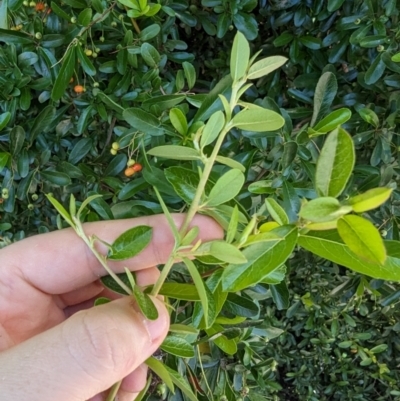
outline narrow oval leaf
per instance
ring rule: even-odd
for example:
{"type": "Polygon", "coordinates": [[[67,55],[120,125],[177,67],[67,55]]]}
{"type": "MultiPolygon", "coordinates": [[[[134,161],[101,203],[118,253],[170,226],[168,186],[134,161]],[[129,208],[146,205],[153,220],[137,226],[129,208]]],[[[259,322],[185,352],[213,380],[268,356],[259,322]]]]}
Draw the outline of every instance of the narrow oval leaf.
{"type": "Polygon", "coordinates": [[[249,44],[246,38],[242,33],[238,31],[234,39],[231,55],[230,64],[230,70],[233,81],[236,81],[244,77],[247,69],[250,55],[250,49],[249,44]]]}
{"type": "Polygon", "coordinates": [[[186,135],[188,128],[186,117],[180,109],[176,108],[172,108],[170,111],[169,115],[171,122],[174,127],[178,132],[180,134],[183,136],[186,135]]]}
{"type": "Polygon", "coordinates": [[[157,309],[149,295],[141,291],[141,290],[137,285],[133,285],[133,292],[132,294],[144,316],[149,320],[154,320],[158,319],[159,314],[157,309]]]}
{"type": "Polygon", "coordinates": [[[212,241],[210,248],[210,254],[216,258],[222,261],[233,264],[239,264],[248,262],[246,258],[240,250],[233,245],[222,241],[212,241]]]}
{"type": "Polygon", "coordinates": [[[207,122],[203,130],[200,141],[200,144],[202,148],[210,144],[217,138],[225,124],[225,119],[224,115],[222,111],[216,111],[210,118],[207,122]]]}
{"type": "Polygon", "coordinates": [[[328,135],[317,162],[315,182],[317,191],[321,196],[336,197],[340,195],[344,189],[349,179],[353,169],[355,161],[355,153],[352,139],[347,132],[340,128],[328,135]]]}
{"type": "Polygon", "coordinates": [[[350,250],[354,252],[359,257],[373,262],[384,263],[386,259],[386,250],[379,232],[370,221],[362,217],[353,215],[349,215],[339,219],[337,226],[338,232],[341,237],[350,250]]]}
{"type": "Polygon", "coordinates": [[[163,146],[159,146],[151,149],[146,154],[153,156],[176,160],[197,160],[201,158],[199,152],[195,149],[183,146],[171,145],[167,145],[163,146]]]}
{"type": "Polygon", "coordinates": [[[275,199],[271,198],[268,198],[264,200],[268,211],[273,219],[274,220],[280,225],[285,225],[289,223],[289,219],[285,211],[284,210],[278,203],[275,199]]]}
{"type": "Polygon", "coordinates": [[[236,169],[232,169],[220,177],[210,192],[207,203],[208,206],[216,206],[226,202],[234,198],[240,191],[243,186],[245,180],[245,176],[240,170],[236,169]]]}
{"type": "Polygon", "coordinates": [[[231,122],[234,127],[248,131],[259,132],[274,131],[282,128],[285,122],[282,116],[275,112],[261,107],[256,107],[249,109],[245,109],[241,111],[235,115],[231,122]]]}
{"type": "Polygon", "coordinates": [[[385,263],[381,265],[375,261],[371,261],[357,257],[342,240],[336,230],[329,231],[315,231],[307,233],[307,235],[301,235],[298,240],[299,245],[309,251],[321,257],[329,260],[335,263],[349,268],[357,272],[371,277],[385,280],[400,281],[400,259],[398,241],[384,241],[387,251],[387,257],[385,263]]]}
{"type": "Polygon", "coordinates": [[[326,222],[331,221],[340,217],[343,215],[352,211],[352,207],[344,206],[342,207],[337,199],[332,197],[321,197],[312,200],[302,205],[299,216],[304,219],[313,222],[326,222]]]}
{"type": "MultiPolygon", "coordinates": [[[[208,305],[208,299],[204,283],[202,278],[199,272],[193,262],[187,258],[183,258],[183,262],[184,262],[192,278],[198,292],[202,306],[204,315],[205,321],[208,322],[208,312],[209,308],[208,305]]],[[[208,323],[206,327],[209,327],[208,323]]]]}
{"type": "Polygon", "coordinates": [[[227,157],[221,156],[217,156],[216,159],[216,161],[220,163],[228,166],[234,169],[238,169],[244,173],[246,170],[246,168],[240,163],[233,159],[227,157]]]}
{"type": "Polygon", "coordinates": [[[143,132],[146,134],[154,136],[159,136],[164,134],[164,130],[160,125],[160,121],[153,115],[141,109],[137,108],[131,108],[123,111],[123,116],[126,121],[134,128],[143,132]]]}
{"type": "Polygon", "coordinates": [[[117,238],[114,242],[109,250],[107,257],[112,260],[123,260],[128,259],[136,255],[146,248],[151,241],[152,237],[152,227],[146,226],[138,226],[133,228],[126,231],[117,238]]]}
{"type": "Polygon", "coordinates": [[[297,228],[293,226],[285,225],[270,232],[278,235],[279,238],[264,242],[259,242],[244,249],[243,254],[247,258],[247,262],[239,265],[230,265],[223,271],[222,280],[222,286],[224,291],[235,292],[256,284],[260,282],[263,278],[283,264],[291,254],[297,242],[297,228]]]}
{"type": "Polygon", "coordinates": [[[175,299],[189,301],[200,301],[200,297],[197,290],[195,286],[191,284],[177,283],[171,282],[167,282],[163,284],[159,294],[175,299]]]}
{"type": "Polygon", "coordinates": [[[196,72],[194,66],[190,63],[186,61],[182,63],[182,66],[184,70],[184,73],[186,80],[187,81],[189,90],[192,89],[195,84],[196,80],[196,72]]]}
{"type": "Polygon", "coordinates": [[[96,70],[93,64],[89,58],[84,52],[81,46],[77,46],[77,55],[83,70],[84,70],[86,74],[92,76],[96,75],[96,70]]]}
{"type": "Polygon", "coordinates": [[[174,385],[169,372],[164,364],[153,357],[151,357],[145,361],[146,365],[165,383],[172,393],[174,392],[174,385]]]}
{"type": "Polygon", "coordinates": [[[273,71],[279,68],[286,63],[288,59],[282,56],[271,56],[258,61],[251,66],[248,73],[247,78],[250,79],[255,79],[260,78],[267,75],[273,71]]]}
{"type": "Polygon", "coordinates": [[[318,81],[315,92],[314,99],[314,108],[312,118],[310,125],[312,127],[327,115],[329,109],[336,95],[338,87],[337,82],[335,75],[331,72],[325,72],[318,81]]]}
{"type": "Polygon", "coordinates": [[[61,67],[59,73],[57,77],[51,94],[51,98],[53,101],[57,101],[61,99],[65,92],[69,84],[70,80],[73,75],[75,67],[76,57],[76,46],[71,46],[68,50],[62,62],[62,66],[61,67]]]}
{"type": "Polygon", "coordinates": [[[7,112],[0,114],[0,131],[4,129],[7,125],[11,118],[11,114],[10,112],[7,112]]]}
{"type": "Polygon", "coordinates": [[[332,131],[338,127],[343,124],[351,118],[351,111],[345,107],[340,109],[336,110],[331,113],[322,119],[313,129],[314,130],[320,133],[326,133],[332,131]]]}
{"type": "Polygon", "coordinates": [[[349,199],[349,203],[353,209],[357,213],[362,213],[376,208],[384,203],[388,200],[392,193],[393,189],[384,187],[380,188],[374,188],[369,190],[362,194],[353,197],[349,199]]]}
{"type": "Polygon", "coordinates": [[[187,342],[184,338],[176,336],[168,335],[164,340],[160,347],[164,351],[168,353],[179,357],[186,358],[191,358],[195,356],[194,347],[187,342]]]}

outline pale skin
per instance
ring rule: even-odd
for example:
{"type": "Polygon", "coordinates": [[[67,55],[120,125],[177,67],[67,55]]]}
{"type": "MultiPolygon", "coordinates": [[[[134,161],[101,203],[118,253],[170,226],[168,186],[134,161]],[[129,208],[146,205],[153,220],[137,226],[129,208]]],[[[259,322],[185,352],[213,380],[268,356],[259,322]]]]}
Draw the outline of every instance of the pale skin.
{"type": "MultiPolygon", "coordinates": [[[[155,321],[146,320],[130,297],[119,298],[103,288],[98,279],[107,273],[87,247],[71,228],[47,234],[34,236],[0,250],[0,398],[9,401],[25,400],[34,401],[100,401],[105,399],[106,391],[116,382],[123,379],[118,395],[118,401],[133,401],[146,383],[147,370],[143,362],[156,351],[167,334],[169,326],[169,315],[162,300],[154,299],[160,317],[155,321]],[[100,296],[113,297],[113,302],[93,308],[93,301],[100,296]]],[[[152,243],[140,254],[127,261],[109,263],[110,267],[119,274],[126,267],[135,272],[138,283],[145,286],[155,282],[159,274],[157,265],[165,263],[172,249],[174,241],[168,223],[163,215],[132,219],[84,224],[85,232],[90,235],[94,234],[110,244],[124,231],[137,225],[148,225],[153,227],[152,243]]],[[[203,216],[195,216],[191,225],[200,227],[200,238],[204,241],[222,238],[223,232],[213,220],[203,216]]],[[[174,219],[178,228],[183,223],[184,215],[175,214],[174,219]]],[[[99,244],[98,251],[106,253],[105,247],[99,244]]]]}

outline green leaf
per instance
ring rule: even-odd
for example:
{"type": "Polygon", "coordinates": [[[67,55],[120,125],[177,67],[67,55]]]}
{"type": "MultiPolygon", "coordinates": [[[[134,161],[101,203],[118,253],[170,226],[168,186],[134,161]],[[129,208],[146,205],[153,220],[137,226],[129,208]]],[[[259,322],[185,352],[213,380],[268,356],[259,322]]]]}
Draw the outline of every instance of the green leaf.
{"type": "MultiPolygon", "coordinates": [[[[321,120],[320,119],[319,123],[312,128],[313,131],[317,131],[319,133],[327,133],[334,130],[347,121],[351,118],[351,111],[346,108],[342,108],[332,112],[321,120]]],[[[313,134],[309,137],[316,136],[316,134],[313,134]]]]}
{"type": "Polygon", "coordinates": [[[208,145],[212,143],[219,135],[225,124],[225,119],[224,115],[222,111],[216,111],[210,118],[207,122],[203,130],[200,140],[200,144],[201,148],[203,148],[208,145]]]}
{"type": "Polygon", "coordinates": [[[165,383],[172,393],[174,393],[174,386],[169,370],[168,370],[166,365],[159,361],[155,358],[151,357],[145,361],[146,365],[165,383]]]}
{"type": "Polygon", "coordinates": [[[149,135],[155,136],[159,136],[164,134],[164,130],[160,125],[160,121],[153,115],[139,108],[130,108],[123,111],[123,117],[132,127],[149,135]]]}
{"type": "Polygon", "coordinates": [[[159,24],[153,24],[148,26],[141,31],[139,35],[140,39],[144,42],[148,41],[151,39],[152,39],[158,35],[161,29],[159,24]]]}
{"type": "Polygon", "coordinates": [[[377,262],[382,265],[386,259],[386,250],[379,232],[370,221],[362,217],[353,215],[349,215],[341,218],[338,222],[337,226],[338,232],[341,237],[350,250],[354,252],[360,258],[373,262],[377,262]]]}
{"type": "Polygon", "coordinates": [[[157,50],[156,51],[155,47],[148,43],[143,43],[141,47],[141,54],[144,60],[148,66],[152,68],[156,68],[161,59],[161,57],[157,50]]]}
{"type": "Polygon", "coordinates": [[[160,290],[159,294],[175,299],[189,301],[200,301],[200,297],[197,290],[195,286],[191,284],[186,284],[170,282],[165,282],[160,290]]]}
{"type": "Polygon", "coordinates": [[[175,191],[186,203],[190,204],[192,201],[195,195],[199,181],[199,178],[197,173],[191,170],[186,169],[181,167],[170,167],[165,170],[165,176],[170,183],[173,187],[175,191]]]}
{"type": "Polygon", "coordinates": [[[8,0],[2,0],[1,4],[0,5],[0,29],[8,30],[8,0]]]}
{"type": "Polygon", "coordinates": [[[335,263],[349,268],[357,272],[374,278],[386,280],[400,281],[400,260],[399,245],[398,241],[384,241],[387,253],[386,261],[382,265],[376,262],[372,262],[360,258],[352,252],[339,236],[335,229],[330,231],[315,231],[307,233],[307,235],[301,235],[298,240],[299,245],[311,252],[319,256],[335,263]]]}
{"type": "Polygon", "coordinates": [[[379,53],[366,72],[364,76],[364,80],[367,85],[372,85],[376,83],[382,76],[383,75],[386,68],[386,65],[382,59],[382,55],[380,54],[379,53]]]}
{"type": "Polygon", "coordinates": [[[25,131],[21,126],[17,125],[12,130],[11,129],[9,141],[10,139],[10,145],[9,149],[12,155],[14,156],[18,155],[22,148],[25,140],[26,135],[25,131]]]}
{"type": "Polygon", "coordinates": [[[353,207],[354,212],[358,213],[362,213],[376,208],[386,202],[390,197],[392,193],[393,189],[384,187],[379,188],[374,188],[369,190],[362,194],[353,197],[349,199],[349,204],[353,207]]]}
{"type": "Polygon", "coordinates": [[[137,285],[133,285],[133,292],[132,294],[144,316],[149,320],[154,320],[158,319],[159,314],[157,309],[149,295],[141,291],[141,290],[137,285]]]}
{"type": "Polygon", "coordinates": [[[103,196],[99,194],[95,194],[95,195],[88,196],[82,203],[80,206],[76,215],[76,216],[79,221],[81,213],[83,212],[87,205],[88,205],[93,201],[98,198],[102,197],[103,196]]]}
{"type": "Polygon", "coordinates": [[[55,171],[45,170],[47,171],[40,171],[40,174],[43,179],[50,182],[55,185],[60,186],[65,186],[71,184],[71,180],[69,176],[66,174],[61,172],[55,171]]]}
{"type": "Polygon", "coordinates": [[[279,205],[275,199],[271,198],[266,198],[265,201],[266,206],[269,213],[273,219],[274,220],[280,225],[284,225],[289,224],[289,219],[286,213],[283,208],[279,205]]]}
{"type": "Polygon", "coordinates": [[[43,132],[45,133],[49,132],[49,130],[53,122],[57,111],[55,107],[51,105],[48,105],[40,112],[34,120],[30,133],[30,143],[33,144],[39,134],[43,132]]]}
{"type": "Polygon", "coordinates": [[[4,129],[7,125],[11,118],[11,113],[9,112],[5,112],[1,114],[0,115],[0,131],[4,129]]]}
{"type": "Polygon", "coordinates": [[[92,9],[90,8],[86,8],[79,13],[78,17],[78,21],[81,25],[86,27],[87,26],[90,24],[92,17],[92,9]]]}
{"type": "Polygon", "coordinates": [[[319,50],[321,47],[322,43],[321,39],[313,36],[301,36],[299,39],[300,42],[306,47],[312,50],[319,50]]]}
{"type": "Polygon", "coordinates": [[[175,240],[175,244],[178,244],[180,239],[180,235],[177,227],[161,195],[156,187],[154,187],[155,192],[163,211],[166,218],[170,227],[170,229],[173,235],[175,240]]]}
{"type": "Polygon", "coordinates": [[[244,173],[246,170],[246,168],[240,163],[233,159],[227,157],[221,156],[217,156],[216,159],[216,161],[220,163],[228,166],[232,168],[233,169],[237,169],[244,173]]]}
{"type": "Polygon", "coordinates": [[[185,136],[188,130],[188,127],[186,117],[180,109],[176,108],[172,108],[170,111],[169,115],[171,122],[174,127],[178,132],[180,135],[185,136]]]}
{"type": "Polygon", "coordinates": [[[34,40],[33,41],[33,37],[21,32],[13,31],[5,29],[0,29],[0,42],[4,42],[7,44],[12,44],[10,43],[22,45],[25,44],[33,44],[34,40]]]}
{"type": "Polygon", "coordinates": [[[54,197],[49,194],[46,194],[46,197],[50,202],[53,206],[64,219],[71,227],[75,227],[75,224],[74,224],[70,215],[67,211],[54,197]]]}
{"type": "Polygon", "coordinates": [[[281,238],[272,238],[268,241],[264,241],[250,246],[243,250],[243,255],[247,258],[247,262],[239,265],[229,265],[224,271],[222,277],[222,286],[224,291],[235,292],[249,287],[258,283],[267,275],[284,263],[291,254],[297,241],[297,227],[285,225],[270,231],[281,238]]]}
{"type": "Polygon", "coordinates": [[[285,282],[283,280],[281,283],[274,285],[270,285],[270,289],[272,297],[275,303],[278,310],[282,310],[287,309],[290,305],[289,299],[290,299],[289,295],[289,291],[285,282]]]}
{"type": "Polygon", "coordinates": [[[239,80],[245,76],[247,70],[250,54],[250,49],[249,44],[245,37],[241,32],[237,32],[234,39],[231,53],[230,66],[230,71],[232,78],[234,82],[239,80]]]}
{"type": "Polygon", "coordinates": [[[75,67],[76,57],[76,46],[71,46],[67,51],[63,60],[61,68],[54,84],[53,89],[51,93],[51,98],[53,101],[57,101],[61,99],[65,92],[69,84],[70,80],[73,75],[75,67]]]}
{"type": "Polygon", "coordinates": [[[192,344],[191,346],[184,338],[178,336],[168,335],[164,340],[160,347],[164,351],[170,354],[183,358],[194,358],[195,354],[192,344]]]}
{"type": "Polygon", "coordinates": [[[198,226],[195,226],[190,229],[183,238],[181,242],[181,245],[184,246],[190,245],[198,236],[200,231],[198,226]]]}
{"type": "Polygon", "coordinates": [[[175,323],[170,325],[169,330],[170,332],[184,334],[193,334],[197,335],[199,332],[197,329],[191,326],[186,325],[177,323],[175,323]]]}
{"type": "Polygon", "coordinates": [[[226,262],[233,264],[239,264],[248,262],[246,258],[240,250],[235,246],[223,241],[212,241],[210,247],[210,255],[211,255],[220,260],[226,262]]]}
{"type": "Polygon", "coordinates": [[[363,120],[372,125],[376,128],[378,128],[379,124],[379,119],[377,115],[373,110],[366,108],[362,108],[357,111],[363,120]]]}
{"type": "Polygon", "coordinates": [[[233,127],[236,127],[240,129],[250,131],[257,132],[274,131],[282,128],[285,122],[282,116],[275,112],[261,107],[256,107],[249,109],[245,109],[236,114],[233,118],[231,122],[233,127]]]}
{"type": "Polygon", "coordinates": [[[338,87],[337,82],[335,75],[331,72],[325,72],[320,78],[317,84],[314,97],[314,108],[312,117],[310,125],[311,127],[318,123],[322,118],[326,116],[331,105],[336,95],[338,87]]]}
{"type": "Polygon", "coordinates": [[[96,300],[94,302],[94,306],[97,306],[109,303],[110,302],[112,301],[108,298],[104,297],[98,297],[100,298],[96,298],[96,300]]]}
{"type": "Polygon", "coordinates": [[[68,162],[72,164],[76,164],[88,154],[93,145],[93,143],[92,139],[87,137],[88,138],[83,138],[78,141],[73,148],[68,158],[68,162]]]}
{"type": "Polygon", "coordinates": [[[234,240],[237,234],[238,223],[239,219],[239,212],[238,207],[239,206],[235,205],[232,211],[232,213],[226,235],[226,242],[231,244],[234,240]]]}
{"type": "Polygon", "coordinates": [[[173,370],[169,367],[166,364],[164,367],[168,372],[172,381],[183,393],[190,401],[198,401],[197,397],[195,396],[187,383],[182,377],[179,373],[173,370]]]}
{"type": "Polygon", "coordinates": [[[236,169],[232,169],[220,177],[216,183],[211,190],[207,202],[207,206],[217,206],[226,202],[232,199],[237,196],[243,186],[245,180],[245,176],[240,170],[236,169]]]}
{"type": "MultiPolygon", "coordinates": [[[[257,37],[258,33],[258,24],[255,18],[250,14],[240,11],[233,15],[233,21],[236,28],[245,35],[245,36],[249,41],[253,40],[257,37]]],[[[229,27],[229,22],[228,25],[229,27]]]]}
{"type": "MultiPolygon", "coordinates": [[[[208,322],[209,318],[208,313],[209,308],[208,307],[208,298],[206,292],[205,286],[202,278],[196,267],[192,261],[186,258],[182,259],[186,266],[191,276],[196,287],[197,291],[199,295],[203,310],[205,321],[208,322]]],[[[207,323],[207,328],[209,326],[207,323]]]]}
{"type": "Polygon", "coordinates": [[[217,334],[223,332],[223,327],[217,324],[214,325],[214,326],[206,330],[207,335],[212,338],[212,342],[213,342],[224,352],[229,355],[233,355],[237,353],[237,345],[235,340],[233,339],[229,339],[222,334],[218,336],[214,336],[217,334]]]}
{"type": "Polygon", "coordinates": [[[187,81],[189,90],[193,88],[195,84],[196,80],[196,72],[194,66],[190,63],[186,61],[182,63],[182,67],[183,67],[186,80],[187,81]]]}
{"type": "Polygon", "coordinates": [[[51,9],[55,14],[61,18],[63,18],[67,21],[70,22],[71,17],[63,10],[53,1],[51,3],[51,9]]]}
{"type": "Polygon", "coordinates": [[[320,196],[336,197],[340,195],[344,189],[349,179],[353,169],[355,161],[355,153],[352,139],[347,132],[340,128],[328,135],[317,162],[316,175],[316,188],[320,196]]]}
{"type": "Polygon", "coordinates": [[[93,64],[87,55],[86,55],[81,46],[77,46],[77,56],[83,69],[85,73],[91,76],[97,75],[96,74],[96,70],[93,64]]]}
{"type": "Polygon", "coordinates": [[[114,242],[109,250],[107,257],[112,260],[125,260],[133,257],[138,254],[142,251],[148,246],[151,241],[152,237],[152,227],[141,225],[143,226],[137,226],[133,228],[126,231],[117,238],[114,242]]]}
{"type": "Polygon", "coordinates": [[[302,205],[299,216],[306,220],[313,222],[328,222],[337,219],[343,215],[351,212],[352,208],[348,206],[341,206],[339,201],[335,198],[331,197],[321,197],[312,200],[302,205]]]}
{"type": "Polygon", "coordinates": [[[289,60],[285,57],[281,56],[272,56],[260,60],[253,64],[250,68],[247,77],[249,79],[257,79],[267,75],[273,71],[279,68],[289,60]]]}
{"type": "Polygon", "coordinates": [[[4,168],[7,164],[10,158],[10,154],[6,152],[0,152],[0,174],[4,168]]]}
{"type": "Polygon", "coordinates": [[[197,160],[201,159],[199,152],[195,149],[183,146],[173,145],[165,145],[163,146],[159,146],[151,149],[146,153],[149,155],[159,157],[176,160],[197,160]]]}

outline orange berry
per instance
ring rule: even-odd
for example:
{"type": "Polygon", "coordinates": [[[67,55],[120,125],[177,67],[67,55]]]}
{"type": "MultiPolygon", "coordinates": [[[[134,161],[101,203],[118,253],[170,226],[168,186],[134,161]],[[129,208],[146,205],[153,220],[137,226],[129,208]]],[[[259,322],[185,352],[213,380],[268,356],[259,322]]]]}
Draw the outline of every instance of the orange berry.
{"type": "Polygon", "coordinates": [[[132,168],[134,167],[127,167],[129,168],[125,169],[124,173],[126,177],[130,177],[134,175],[137,172],[132,168]]]}
{"type": "Polygon", "coordinates": [[[43,11],[46,7],[46,6],[43,2],[39,2],[35,5],[35,9],[38,13],[39,12],[43,11]]]}
{"type": "Polygon", "coordinates": [[[85,89],[82,85],[77,85],[74,87],[74,91],[77,93],[82,93],[86,90],[85,89]]]}
{"type": "Polygon", "coordinates": [[[137,172],[141,171],[143,167],[142,166],[140,163],[135,163],[131,168],[136,172],[137,172]]]}

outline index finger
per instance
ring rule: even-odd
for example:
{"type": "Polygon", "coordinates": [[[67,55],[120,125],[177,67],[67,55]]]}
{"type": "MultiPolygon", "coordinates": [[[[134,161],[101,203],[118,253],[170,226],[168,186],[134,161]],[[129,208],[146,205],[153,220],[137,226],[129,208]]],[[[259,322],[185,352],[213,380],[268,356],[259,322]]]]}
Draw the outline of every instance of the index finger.
{"type": "MultiPolygon", "coordinates": [[[[3,277],[12,277],[12,275],[20,274],[24,280],[40,290],[50,294],[63,294],[88,284],[107,274],[104,269],[81,238],[77,236],[73,229],[66,229],[55,232],[34,236],[6,247],[0,251],[1,264],[0,273],[3,277]]],[[[126,230],[139,225],[147,225],[153,227],[153,233],[151,243],[140,253],[131,259],[119,262],[109,261],[109,266],[117,273],[123,272],[125,267],[133,271],[148,268],[166,262],[174,245],[174,239],[170,228],[164,215],[156,215],[131,219],[97,222],[83,224],[86,235],[94,234],[99,238],[110,244],[126,230]]],[[[197,215],[192,221],[191,227],[198,226],[200,230],[199,238],[205,241],[222,238],[223,234],[221,227],[209,217],[197,215]]],[[[185,214],[174,214],[173,218],[178,228],[183,222],[185,214]]],[[[105,255],[107,251],[105,246],[99,243],[96,247],[100,253],[105,255]]]]}

